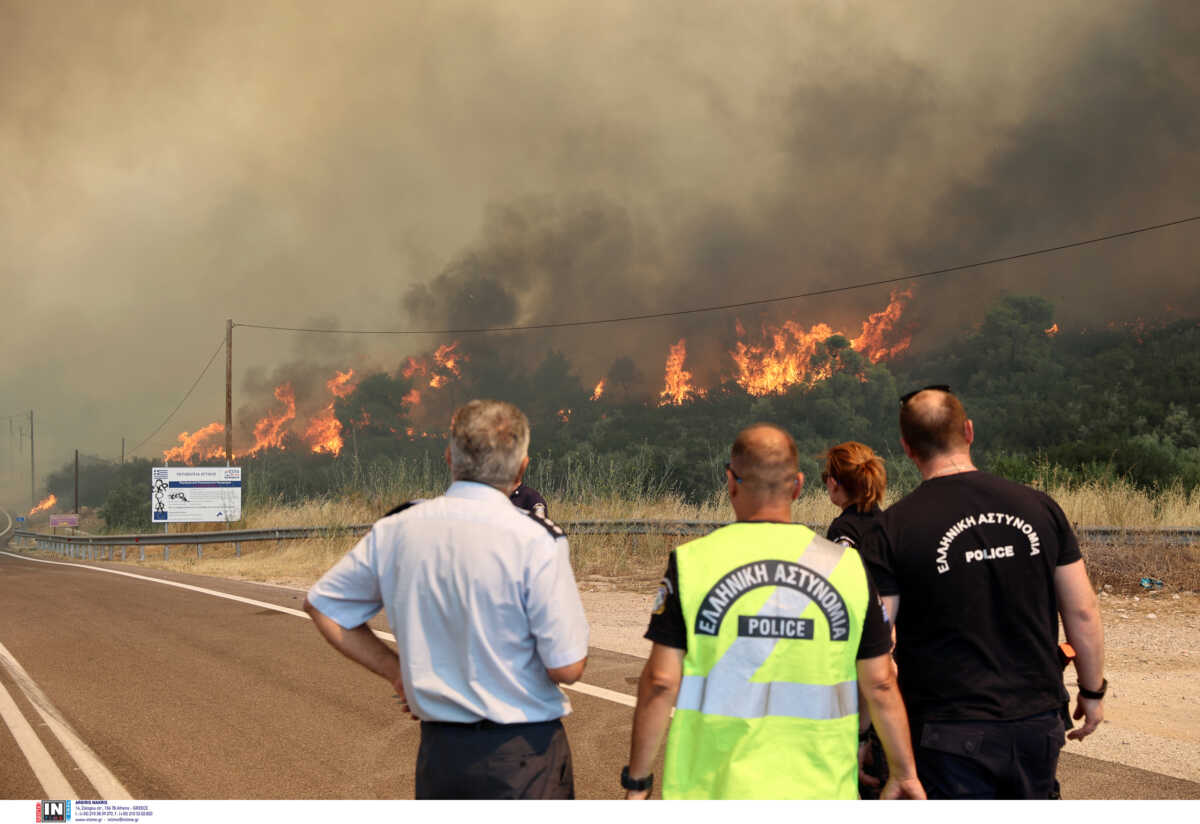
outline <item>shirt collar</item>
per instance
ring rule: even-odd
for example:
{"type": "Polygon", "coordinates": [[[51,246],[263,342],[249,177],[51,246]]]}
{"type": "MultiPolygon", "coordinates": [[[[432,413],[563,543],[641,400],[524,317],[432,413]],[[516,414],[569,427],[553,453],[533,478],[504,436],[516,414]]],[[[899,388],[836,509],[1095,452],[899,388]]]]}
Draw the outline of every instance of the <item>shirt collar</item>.
{"type": "Polygon", "coordinates": [[[489,485],[473,481],[459,480],[453,482],[444,494],[449,497],[483,501],[502,501],[507,505],[511,505],[511,501],[504,493],[489,485]]]}

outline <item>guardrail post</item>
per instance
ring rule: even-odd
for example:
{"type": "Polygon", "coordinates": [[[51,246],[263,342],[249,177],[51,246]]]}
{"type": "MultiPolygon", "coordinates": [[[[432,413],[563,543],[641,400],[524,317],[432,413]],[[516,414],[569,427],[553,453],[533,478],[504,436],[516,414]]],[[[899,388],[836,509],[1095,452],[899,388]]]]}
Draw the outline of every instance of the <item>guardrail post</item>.
{"type": "Polygon", "coordinates": [[[145,561],[145,549],[144,545],[139,545],[140,552],[140,556],[139,561],[145,561]]]}
{"type": "Polygon", "coordinates": [[[202,560],[202,547],[201,543],[196,545],[197,555],[197,560],[202,560]]]}
{"type": "Polygon", "coordinates": [[[126,547],[122,545],[121,550],[121,560],[123,563],[126,559],[126,547]]]}
{"type": "Polygon", "coordinates": [[[240,558],[241,554],[240,546],[240,542],[234,542],[235,550],[235,556],[240,558]]]}
{"type": "Polygon", "coordinates": [[[164,544],[163,551],[163,560],[165,561],[169,560],[169,546],[164,544]]]}

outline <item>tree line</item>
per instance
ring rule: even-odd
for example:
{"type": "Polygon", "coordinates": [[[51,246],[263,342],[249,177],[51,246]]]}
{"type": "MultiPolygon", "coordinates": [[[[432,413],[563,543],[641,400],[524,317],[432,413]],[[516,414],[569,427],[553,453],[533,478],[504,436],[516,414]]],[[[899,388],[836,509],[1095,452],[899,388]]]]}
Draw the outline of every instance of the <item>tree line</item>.
{"type": "MultiPolygon", "coordinates": [[[[1039,297],[1009,296],[992,305],[980,326],[931,350],[871,365],[839,335],[819,346],[814,365],[831,367],[832,376],[811,386],[798,385],[783,394],[753,397],[731,380],[682,406],[658,407],[630,391],[638,372],[629,358],[618,358],[609,373],[606,397],[594,402],[565,355],[552,351],[531,371],[505,358],[499,349],[472,352],[449,398],[492,397],[513,401],[529,415],[533,431],[530,482],[565,495],[595,491],[632,496],[674,492],[703,500],[719,488],[730,441],[740,427],[759,420],[779,423],[795,436],[806,476],[819,477],[819,455],[833,443],[854,439],[868,444],[886,459],[890,485],[905,491],[920,481],[900,449],[897,416],[899,394],[922,385],[948,383],[977,425],[974,454],[980,467],[1026,483],[1052,469],[1061,480],[1124,477],[1146,490],[1178,483],[1190,490],[1200,484],[1200,324],[1194,318],[1163,325],[1047,334],[1054,323],[1054,305],[1039,297]]],[[[291,501],[327,495],[361,495],[382,500],[397,490],[396,477],[435,488],[445,481],[442,431],[410,438],[403,433],[413,422],[403,399],[415,384],[400,374],[377,373],[364,378],[355,392],[334,406],[347,443],[339,456],[311,453],[296,440],[242,461],[247,501],[291,501]]],[[[95,458],[81,460],[80,503],[100,507],[110,528],[142,528],[149,523],[150,460],[134,460],[121,467],[95,458]]],[[[63,501],[72,498],[73,464],[50,474],[47,487],[63,501]]]]}

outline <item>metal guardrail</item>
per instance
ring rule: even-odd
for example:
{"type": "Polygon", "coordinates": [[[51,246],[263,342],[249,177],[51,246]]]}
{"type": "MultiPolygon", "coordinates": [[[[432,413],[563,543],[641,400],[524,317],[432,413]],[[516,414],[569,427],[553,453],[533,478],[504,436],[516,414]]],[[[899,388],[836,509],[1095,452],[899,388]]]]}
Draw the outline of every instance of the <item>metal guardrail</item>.
{"type": "MultiPolygon", "coordinates": [[[[203,545],[233,543],[237,557],[241,555],[241,543],[259,541],[284,541],[358,536],[368,531],[373,524],[355,524],[342,526],[316,527],[297,527],[181,533],[69,536],[50,535],[29,530],[13,530],[13,538],[31,541],[31,548],[47,550],[72,558],[98,559],[101,550],[112,561],[115,548],[123,561],[129,548],[139,548],[141,561],[145,559],[145,547],[163,546],[164,558],[168,558],[171,546],[196,545],[198,558],[203,558],[203,545]]],[[[618,535],[701,536],[723,526],[725,522],[640,520],[617,521],[601,520],[558,521],[569,535],[618,535]]],[[[1200,542],[1200,527],[1143,529],[1100,526],[1075,528],[1081,541],[1096,543],[1141,542],[1174,545],[1189,545],[1200,542]]],[[[824,533],[824,526],[808,524],[815,532],[824,533]]]]}

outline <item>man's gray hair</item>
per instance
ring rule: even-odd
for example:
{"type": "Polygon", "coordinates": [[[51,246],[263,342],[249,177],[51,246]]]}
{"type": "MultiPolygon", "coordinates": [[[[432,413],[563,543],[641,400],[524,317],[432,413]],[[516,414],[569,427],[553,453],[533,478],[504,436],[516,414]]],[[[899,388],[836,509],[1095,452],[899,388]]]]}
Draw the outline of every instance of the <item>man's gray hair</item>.
{"type": "Polygon", "coordinates": [[[450,432],[451,469],[453,479],[479,482],[507,491],[507,486],[515,480],[529,446],[530,432],[528,419],[515,405],[502,401],[477,399],[471,401],[457,409],[452,417],[450,432]]]}

